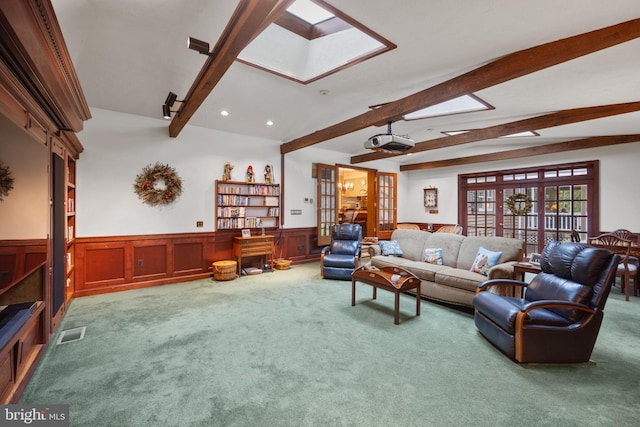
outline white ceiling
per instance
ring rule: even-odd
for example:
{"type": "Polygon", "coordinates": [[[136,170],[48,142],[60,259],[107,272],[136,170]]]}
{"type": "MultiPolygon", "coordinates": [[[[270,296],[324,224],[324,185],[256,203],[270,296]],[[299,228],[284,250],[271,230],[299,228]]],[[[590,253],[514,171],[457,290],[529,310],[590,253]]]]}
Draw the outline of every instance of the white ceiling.
{"type": "MultiPolygon", "coordinates": [[[[369,106],[393,101],[427,88],[513,52],[640,17],[640,0],[535,0],[488,0],[462,1],[440,0],[330,0],[326,1],[398,46],[389,52],[309,84],[305,85],[235,62],[188,124],[287,142],[368,111],[369,106]],[[231,113],[225,118],[219,114],[223,108],[231,113]],[[274,120],[275,126],[267,127],[266,120],[274,120]]],[[[169,91],[177,92],[179,100],[185,95],[207,58],[185,47],[188,35],[215,44],[237,5],[237,0],[51,0],[89,105],[93,107],[160,119],[162,105],[169,91]]],[[[496,109],[393,124],[394,133],[408,134],[417,142],[442,137],[441,131],[481,128],[565,109],[640,101],[640,38],[474,93],[496,109]]],[[[541,137],[492,140],[394,158],[404,164],[570,140],[589,136],[640,133],[640,112],[537,131],[541,137]]],[[[362,144],[370,135],[387,132],[382,128],[369,128],[316,145],[354,155],[367,153],[362,144]]]]}

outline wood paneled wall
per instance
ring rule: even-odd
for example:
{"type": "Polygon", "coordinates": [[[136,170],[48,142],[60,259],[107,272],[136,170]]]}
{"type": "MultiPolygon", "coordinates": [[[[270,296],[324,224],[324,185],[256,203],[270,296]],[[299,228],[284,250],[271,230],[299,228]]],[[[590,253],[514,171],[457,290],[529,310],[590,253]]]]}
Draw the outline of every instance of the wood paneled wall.
{"type": "Polygon", "coordinates": [[[0,241],[0,289],[22,276],[43,262],[47,260],[48,241],[45,239],[37,240],[22,240],[0,241]]]}
{"type": "MultiPolygon", "coordinates": [[[[198,233],[77,238],[75,245],[75,288],[72,294],[77,297],[165,284],[210,277],[212,273],[212,262],[233,259],[233,238],[241,235],[238,230],[207,233],[198,233]]],[[[316,228],[307,228],[267,230],[267,233],[275,236],[276,258],[292,259],[295,264],[319,259],[320,248],[316,246],[316,228]]]]}

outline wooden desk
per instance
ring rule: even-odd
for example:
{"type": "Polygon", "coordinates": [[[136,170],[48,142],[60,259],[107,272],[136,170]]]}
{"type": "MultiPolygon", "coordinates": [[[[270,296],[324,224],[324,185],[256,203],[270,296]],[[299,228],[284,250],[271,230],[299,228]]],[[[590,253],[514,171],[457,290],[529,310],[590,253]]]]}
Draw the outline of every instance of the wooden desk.
{"type": "Polygon", "coordinates": [[[274,236],[270,235],[266,235],[264,236],[253,236],[245,238],[241,237],[235,237],[233,243],[233,248],[234,256],[237,261],[238,276],[240,276],[242,272],[242,261],[243,257],[256,256],[264,256],[266,265],[267,259],[271,267],[273,270],[274,254],[274,236]]]}

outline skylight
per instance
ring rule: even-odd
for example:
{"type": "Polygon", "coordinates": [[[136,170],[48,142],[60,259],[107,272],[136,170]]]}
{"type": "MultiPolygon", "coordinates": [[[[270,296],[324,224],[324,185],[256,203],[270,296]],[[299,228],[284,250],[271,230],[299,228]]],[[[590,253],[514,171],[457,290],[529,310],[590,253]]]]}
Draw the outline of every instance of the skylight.
{"type": "Polygon", "coordinates": [[[309,0],[297,0],[286,10],[290,13],[304,20],[311,25],[315,25],[326,20],[336,16],[309,0]]]}
{"type": "Polygon", "coordinates": [[[306,84],[319,79],[378,55],[396,47],[395,45],[323,1],[297,0],[280,16],[251,42],[238,56],[238,61],[301,83],[306,84]]]}
{"type": "MultiPolygon", "coordinates": [[[[527,137],[540,136],[537,132],[533,131],[524,131],[516,133],[502,136],[499,138],[506,138],[527,137]]],[[[442,133],[449,136],[453,136],[469,132],[468,130],[460,130],[458,131],[443,131],[442,133]]]]}
{"type": "Polygon", "coordinates": [[[439,116],[478,111],[493,109],[494,108],[474,95],[463,95],[463,96],[419,110],[407,114],[402,117],[406,120],[413,120],[439,116]]]}

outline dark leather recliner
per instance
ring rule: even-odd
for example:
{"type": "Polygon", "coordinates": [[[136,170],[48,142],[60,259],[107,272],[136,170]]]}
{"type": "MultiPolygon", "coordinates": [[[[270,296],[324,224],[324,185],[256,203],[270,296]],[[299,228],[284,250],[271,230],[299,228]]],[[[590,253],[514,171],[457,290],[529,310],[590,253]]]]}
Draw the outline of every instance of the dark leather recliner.
{"type": "Polygon", "coordinates": [[[322,277],[326,278],[344,280],[351,280],[351,276],[353,272],[359,265],[359,260],[361,248],[362,232],[362,227],[358,224],[337,224],[332,227],[331,242],[330,246],[322,248],[320,263],[322,277]]]}
{"type": "Polygon", "coordinates": [[[483,336],[509,357],[521,363],[585,363],[590,359],[603,318],[603,310],[615,277],[619,256],[605,249],[597,248],[581,243],[570,243],[551,242],[546,245],[541,257],[541,272],[534,277],[530,284],[514,280],[495,279],[484,282],[478,288],[473,301],[475,309],[474,317],[476,326],[483,336]],[[505,296],[485,291],[496,286],[506,288],[512,286],[517,290],[524,290],[524,298],[505,296]]]}

